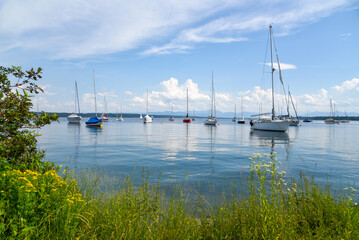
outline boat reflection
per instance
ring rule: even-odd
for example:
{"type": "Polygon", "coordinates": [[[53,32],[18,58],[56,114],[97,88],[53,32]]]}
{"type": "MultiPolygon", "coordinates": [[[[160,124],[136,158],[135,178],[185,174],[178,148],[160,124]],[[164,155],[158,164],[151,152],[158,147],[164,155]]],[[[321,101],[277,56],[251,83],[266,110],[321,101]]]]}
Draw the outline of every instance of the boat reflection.
{"type": "Polygon", "coordinates": [[[215,173],[215,169],[213,163],[214,162],[216,149],[215,149],[216,131],[217,129],[215,125],[206,125],[207,127],[208,132],[209,136],[209,141],[210,147],[209,145],[210,155],[210,160],[209,164],[211,169],[211,174],[214,175],[215,173]]]}
{"type": "Polygon", "coordinates": [[[275,148],[285,148],[287,152],[287,158],[289,158],[289,153],[290,141],[289,136],[287,132],[275,132],[269,131],[251,130],[250,133],[250,140],[255,143],[256,146],[262,147],[266,147],[271,148],[271,154],[278,151],[275,151],[275,148]]]}
{"type": "Polygon", "coordinates": [[[68,123],[67,126],[68,134],[72,136],[74,149],[74,153],[71,159],[75,169],[76,167],[77,169],[79,156],[80,140],[81,124],[68,123]]]}

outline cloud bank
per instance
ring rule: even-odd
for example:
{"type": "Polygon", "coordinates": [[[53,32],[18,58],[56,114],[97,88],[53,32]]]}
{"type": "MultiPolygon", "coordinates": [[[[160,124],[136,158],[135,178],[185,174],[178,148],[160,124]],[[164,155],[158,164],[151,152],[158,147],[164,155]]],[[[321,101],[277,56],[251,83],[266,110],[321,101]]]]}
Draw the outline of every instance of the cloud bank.
{"type": "Polygon", "coordinates": [[[303,0],[291,1],[279,0],[275,1],[259,0],[250,1],[238,0],[169,1],[163,0],[148,1],[144,0],[124,1],[108,0],[104,1],[90,0],[26,0],[3,0],[0,4],[0,47],[1,51],[12,51],[18,49],[45,53],[49,58],[62,59],[84,58],[93,56],[109,54],[131,50],[136,50],[145,54],[168,54],[188,51],[193,48],[199,43],[224,43],[250,40],[251,33],[265,29],[270,23],[274,23],[280,34],[287,34],[293,29],[307,23],[313,22],[351,5],[351,0],[303,0]]]}

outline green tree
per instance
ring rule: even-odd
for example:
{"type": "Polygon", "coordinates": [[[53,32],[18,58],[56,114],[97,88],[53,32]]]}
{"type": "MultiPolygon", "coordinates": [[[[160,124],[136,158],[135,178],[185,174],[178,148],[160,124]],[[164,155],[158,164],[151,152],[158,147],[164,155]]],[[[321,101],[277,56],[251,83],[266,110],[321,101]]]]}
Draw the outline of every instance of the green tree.
{"type": "Polygon", "coordinates": [[[44,91],[35,82],[41,78],[42,70],[41,68],[23,71],[21,67],[12,67],[8,68],[0,66],[0,151],[1,171],[5,168],[32,169],[39,170],[44,167],[52,167],[55,165],[41,161],[46,153],[37,147],[37,143],[36,136],[38,136],[32,128],[40,128],[54,121],[58,121],[58,116],[55,114],[50,115],[44,112],[38,115],[31,111],[33,105],[31,100],[35,95],[44,91]]]}

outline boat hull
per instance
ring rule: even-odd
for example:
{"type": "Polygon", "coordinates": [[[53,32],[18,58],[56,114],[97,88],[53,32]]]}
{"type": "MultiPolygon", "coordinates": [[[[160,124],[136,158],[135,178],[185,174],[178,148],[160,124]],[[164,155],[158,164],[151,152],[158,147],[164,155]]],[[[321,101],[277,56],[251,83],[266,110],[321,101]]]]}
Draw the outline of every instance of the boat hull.
{"type": "Polygon", "coordinates": [[[237,123],[240,124],[245,124],[246,123],[245,120],[238,120],[237,123]]]}
{"type": "Polygon", "coordinates": [[[187,123],[191,123],[191,119],[190,118],[186,118],[182,120],[184,121],[182,122],[187,123]]]}
{"type": "Polygon", "coordinates": [[[143,120],[145,124],[148,123],[152,123],[152,118],[150,116],[146,115],[143,119],[143,120]]]}
{"type": "Polygon", "coordinates": [[[73,115],[70,115],[67,117],[68,123],[80,123],[80,122],[82,118],[82,117],[75,114],[71,114],[73,115]]]}
{"type": "Polygon", "coordinates": [[[102,125],[102,120],[96,117],[92,117],[86,122],[86,126],[93,127],[101,127],[102,125]]]}
{"type": "Polygon", "coordinates": [[[174,121],[175,120],[174,117],[170,117],[169,120],[170,121],[174,121]]]}
{"type": "Polygon", "coordinates": [[[269,131],[284,132],[288,130],[290,122],[285,120],[266,120],[264,121],[260,120],[256,120],[258,121],[253,121],[251,124],[253,129],[256,130],[269,131]]]}
{"type": "Polygon", "coordinates": [[[216,119],[208,119],[204,120],[204,125],[214,125],[215,126],[217,124],[218,120],[216,119]]]}

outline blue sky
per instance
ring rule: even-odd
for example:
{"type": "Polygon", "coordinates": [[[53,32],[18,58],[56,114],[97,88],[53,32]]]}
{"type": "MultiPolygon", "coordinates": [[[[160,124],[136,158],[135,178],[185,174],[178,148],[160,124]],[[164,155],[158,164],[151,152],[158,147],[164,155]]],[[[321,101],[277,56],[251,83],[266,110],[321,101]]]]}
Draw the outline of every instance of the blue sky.
{"type": "MultiPolygon", "coordinates": [[[[104,111],[104,96],[106,96],[108,111],[113,113],[122,104],[124,112],[145,112],[145,92],[149,89],[149,111],[170,111],[173,104],[175,111],[186,111],[186,89],[189,88],[190,108],[199,111],[207,111],[210,105],[211,72],[214,71],[214,78],[217,110],[224,112],[232,112],[235,104],[239,110],[243,95],[245,112],[258,112],[261,104],[263,111],[270,111],[271,99],[270,69],[264,65],[270,61],[268,52],[265,59],[269,26],[272,22],[285,85],[289,87],[300,114],[317,111],[329,113],[329,99],[332,98],[338,111],[359,112],[359,1],[337,0],[305,0],[301,1],[263,0],[247,1],[233,0],[171,1],[153,0],[115,1],[75,0],[71,1],[59,0],[1,0],[0,5],[0,66],[43,67],[43,79],[39,82],[46,92],[38,97],[39,108],[46,111],[71,112],[74,107],[74,81],[78,81],[81,112],[94,112],[92,75],[94,69],[99,112],[104,111]]],[[[275,84],[277,112],[284,111],[284,98],[276,75],[275,84]]]]}

